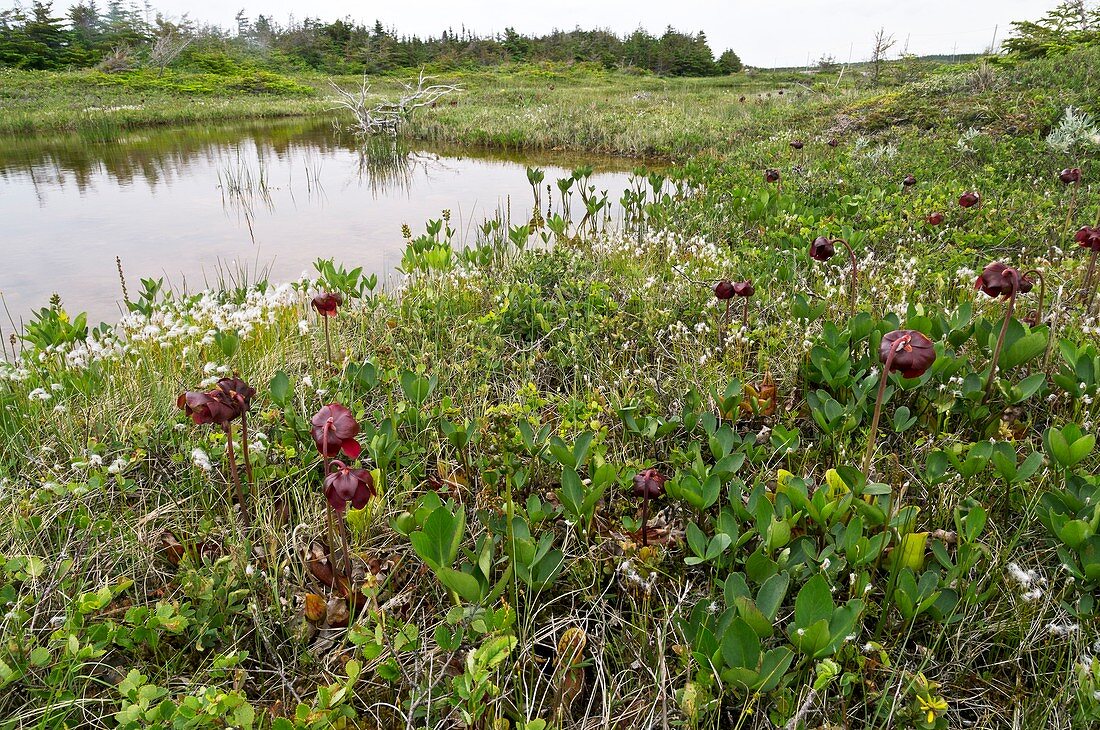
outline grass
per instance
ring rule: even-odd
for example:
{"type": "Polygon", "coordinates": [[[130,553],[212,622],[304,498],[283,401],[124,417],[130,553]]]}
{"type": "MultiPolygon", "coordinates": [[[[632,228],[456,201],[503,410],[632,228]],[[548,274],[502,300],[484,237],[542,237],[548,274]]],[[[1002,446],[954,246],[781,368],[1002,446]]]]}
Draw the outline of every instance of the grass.
{"type": "MultiPolygon", "coordinates": [[[[639,156],[686,154],[727,141],[762,108],[787,107],[813,93],[809,84],[833,88],[832,79],[815,79],[786,72],[766,72],[711,79],[671,79],[604,71],[582,65],[576,68],[523,66],[474,72],[445,72],[437,78],[464,87],[453,108],[446,99],[437,108],[414,115],[408,132],[417,139],[510,149],[572,149],[639,156]]],[[[336,114],[326,78],[312,73],[290,77],[256,71],[227,74],[168,71],[163,77],[147,71],[106,74],[94,71],[48,73],[1,70],[0,107],[4,112],[0,135],[82,131],[93,135],[146,126],[285,116],[336,114]]],[[[376,78],[371,89],[381,96],[398,93],[403,75],[376,78]]],[[[348,87],[359,83],[355,77],[340,77],[333,80],[348,87]]]]}
{"type": "Polygon", "coordinates": [[[528,148],[592,148],[687,157],[665,177],[638,175],[629,196],[586,218],[577,179],[564,207],[554,182],[547,216],[484,225],[475,246],[455,252],[446,215],[408,232],[401,286],[383,291],[339,266],[320,266],[317,280],[281,285],[228,278],[211,292],[171,295],[129,282],[130,317],[87,338],[58,303],[29,328],[15,363],[0,371],[4,525],[0,546],[0,727],[396,727],[906,727],[1088,727],[1100,718],[1097,610],[1097,318],[1079,300],[1085,252],[1071,240],[1078,226],[1095,224],[1100,198],[1087,182],[1072,200],[1056,172],[1077,163],[1091,181],[1094,147],[1061,154],[1042,143],[1066,103],[1088,105],[1089,78],[1037,64],[991,73],[970,68],[891,89],[744,103],[721,81],[675,82],[596,75],[566,82],[529,72],[473,79],[456,107],[438,107],[413,122],[414,135],[528,148]],[[342,592],[320,569],[344,559],[327,523],[321,462],[310,434],[310,416],[330,401],[350,406],[378,496],[346,516],[359,601],[349,629],[342,592]],[[245,532],[232,503],[223,431],[194,425],[176,409],[177,394],[235,372],[259,390],[251,405],[253,529],[245,532]],[[974,290],[975,277],[992,260],[1043,273],[1047,295],[1041,322],[1024,324],[1039,289],[1022,294],[990,399],[982,391],[1005,305],[974,290]],[[879,338],[897,328],[921,331],[936,342],[936,363],[916,380],[893,378],[869,473],[859,470],[880,377],[879,338]],[[844,257],[816,263],[805,252],[816,235],[844,236],[856,251],[861,281],[854,318],[848,316],[844,257]],[[337,363],[331,365],[310,295],[339,289],[347,301],[330,323],[337,363]],[[651,505],[644,539],[633,475],[652,466],[669,478],[651,505]],[[757,293],[728,317],[710,288],[717,279],[752,279],[757,293]],[[983,203],[965,211],[955,202],[964,190],[980,191],[983,203]],[[658,115],[669,124],[634,124],[629,110],[658,115]],[[763,182],[764,167],[780,169],[781,186],[763,182]]]}

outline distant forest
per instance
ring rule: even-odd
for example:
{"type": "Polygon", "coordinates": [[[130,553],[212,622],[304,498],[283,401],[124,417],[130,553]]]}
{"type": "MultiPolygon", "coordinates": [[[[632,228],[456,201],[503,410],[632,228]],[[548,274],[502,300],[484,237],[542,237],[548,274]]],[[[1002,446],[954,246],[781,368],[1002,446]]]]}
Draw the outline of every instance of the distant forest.
{"type": "Polygon", "coordinates": [[[28,69],[56,70],[98,66],[107,72],[148,65],[163,68],[171,64],[185,68],[218,72],[218,63],[248,64],[276,71],[313,70],[329,73],[377,73],[423,66],[444,69],[476,68],[514,62],[591,62],[607,68],[634,69],[672,76],[706,76],[735,73],[743,67],[736,53],[728,49],[716,60],[703,32],[685,33],[669,27],[658,37],[641,28],[624,37],[605,30],[556,30],[545,35],[523,35],[508,27],[500,34],[481,36],[465,28],[444,28],[438,36],[423,38],[402,34],[378,21],[369,26],[342,19],[329,22],[307,17],[281,24],[265,14],[250,18],[239,12],[235,29],[224,29],[186,17],[170,20],[150,6],[111,0],[101,7],[93,0],[83,0],[62,15],[51,2],[35,2],[0,11],[0,65],[28,69]]]}

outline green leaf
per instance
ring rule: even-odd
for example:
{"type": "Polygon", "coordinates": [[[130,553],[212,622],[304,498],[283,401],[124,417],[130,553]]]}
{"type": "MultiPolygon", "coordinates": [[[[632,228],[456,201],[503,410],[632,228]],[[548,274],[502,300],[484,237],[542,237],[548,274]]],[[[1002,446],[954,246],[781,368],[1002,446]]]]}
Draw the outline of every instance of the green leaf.
{"type": "Polygon", "coordinates": [[[410,540],[415,551],[433,570],[451,566],[456,558],[464,531],[465,517],[464,507],[460,507],[457,515],[452,515],[446,506],[440,506],[427,517],[422,530],[410,533],[410,540]]]}
{"type": "Polygon", "coordinates": [[[794,654],[788,647],[782,646],[771,650],[764,655],[759,672],[759,683],[756,689],[761,692],[770,692],[779,684],[794,658],[794,654]]]}
{"type": "Polygon", "coordinates": [[[1058,537],[1069,547],[1076,549],[1090,537],[1092,533],[1091,525],[1083,520],[1078,519],[1074,519],[1066,522],[1058,531],[1058,537]]]}
{"type": "Polygon", "coordinates": [[[802,652],[812,657],[825,649],[830,642],[829,626],[828,621],[823,618],[804,627],[790,626],[788,636],[792,644],[802,652]]]}
{"type": "Polygon", "coordinates": [[[795,602],[795,625],[799,628],[807,628],[816,622],[822,620],[828,620],[832,615],[835,607],[827,581],[822,575],[818,574],[812,578],[800,589],[795,602]]]}
{"type": "Polygon", "coordinates": [[[1087,457],[1092,451],[1095,446],[1096,440],[1095,435],[1089,434],[1080,438],[1069,447],[1069,457],[1071,465],[1075,465],[1087,457]]]}
{"type": "Polygon", "coordinates": [[[430,380],[411,371],[405,371],[400,375],[401,386],[405,397],[411,402],[419,406],[425,402],[430,395],[435,386],[435,382],[434,378],[430,380]]]}
{"type": "Polygon", "coordinates": [[[469,603],[478,603],[482,596],[481,586],[475,577],[447,566],[443,566],[435,571],[442,584],[459,595],[464,600],[469,603]]]}
{"type": "Polygon", "coordinates": [[[1032,359],[1045,352],[1047,344],[1047,337],[1045,331],[1036,331],[1021,337],[1002,351],[998,365],[1002,371],[1007,371],[1032,359]]]}
{"type": "Polygon", "coordinates": [[[688,545],[696,556],[705,556],[707,549],[707,538],[701,529],[694,523],[690,523],[686,530],[686,538],[688,545]]]}
{"type": "Polygon", "coordinates": [[[771,637],[774,631],[772,623],[761,611],[752,599],[747,597],[740,597],[735,600],[734,604],[740,617],[748,624],[759,637],[764,638],[771,637]]]}
{"type": "Polygon", "coordinates": [[[732,542],[730,536],[724,533],[719,533],[712,538],[707,548],[705,557],[708,561],[716,558],[729,547],[732,542]]]}
{"type": "Polygon", "coordinates": [[[273,401],[279,405],[285,405],[290,395],[290,381],[286,373],[282,370],[278,370],[270,382],[269,390],[273,401]]]}
{"type": "Polygon", "coordinates": [[[759,664],[760,652],[760,642],[756,632],[741,617],[734,618],[722,639],[721,648],[722,657],[726,665],[733,668],[744,668],[755,670],[759,664]]]}
{"type": "Polygon", "coordinates": [[[760,610],[770,621],[774,621],[789,586],[790,578],[789,573],[784,572],[771,576],[761,587],[756,600],[756,605],[760,610]]]}
{"type": "Polygon", "coordinates": [[[1028,399],[1034,394],[1045,384],[1046,378],[1046,374],[1042,372],[1038,372],[1028,377],[1012,388],[1009,400],[1011,404],[1018,404],[1028,399]]]}

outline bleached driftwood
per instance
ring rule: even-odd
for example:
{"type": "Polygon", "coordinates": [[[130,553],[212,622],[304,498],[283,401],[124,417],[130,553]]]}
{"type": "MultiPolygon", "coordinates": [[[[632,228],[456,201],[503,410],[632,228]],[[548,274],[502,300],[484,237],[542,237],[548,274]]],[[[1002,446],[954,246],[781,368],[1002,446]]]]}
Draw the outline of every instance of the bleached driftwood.
{"type": "Polygon", "coordinates": [[[460,86],[448,84],[431,84],[432,77],[426,76],[422,69],[415,84],[404,82],[404,93],[396,100],[379,101],[371,92],[368,76],[364,76],[358,88],[349,91],[330,81],[330,85],[337,95],[336,107],[348,110],[353,115],[355,132],[363,137],[385,134],[396,136],[400,126],[415,109],[434,105],[442,97],[462,90],[460,86]]]}

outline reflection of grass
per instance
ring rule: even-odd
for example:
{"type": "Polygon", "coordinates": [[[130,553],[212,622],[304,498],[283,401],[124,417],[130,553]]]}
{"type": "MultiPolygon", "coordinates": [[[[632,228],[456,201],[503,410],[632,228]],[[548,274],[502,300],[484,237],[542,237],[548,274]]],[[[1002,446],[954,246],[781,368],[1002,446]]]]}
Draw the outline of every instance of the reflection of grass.
{"type": "Polygon", "coordinates": [[[410,190],[416,160],[414,155],[399,141],[387,136],[367,140],[359,147],[358,172],[360,180],[366,182],[374,195],[390,190],[410,190]]]}

